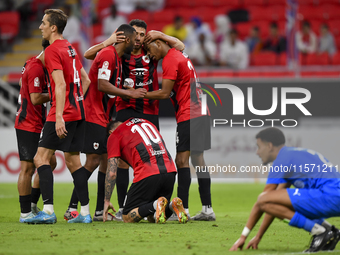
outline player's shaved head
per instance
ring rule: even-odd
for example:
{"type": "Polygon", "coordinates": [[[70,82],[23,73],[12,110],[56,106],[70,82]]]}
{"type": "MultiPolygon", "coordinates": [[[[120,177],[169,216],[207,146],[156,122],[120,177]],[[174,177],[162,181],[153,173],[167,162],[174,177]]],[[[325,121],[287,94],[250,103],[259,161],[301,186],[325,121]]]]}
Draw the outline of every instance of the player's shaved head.
{"type": "Polygon", "coordinates": [[[118,27],[117,32],[118,32],[122,31],[126,38],[125,41],[126,42],[118,43],[116,45],[125,43],[124,52],[125,53],[130,54],[135,44],[136,34],[136,30],[131,26],[127,24],[122,24],[122,25],[118,27]]]}
{"type": "Polygon", "coordinates": [[[273,145],[277,147],[285,144],[285,137],[283,133],[280,129],[273,127],[269,127],[271,128],[267,128],[261,131],[256,135],[256,139],[260,139],[263,141],[272,143],[273,145]]]}
{"type": "Polygon", "coordinates": [[[127,24],[122,24],[122,25],[118,27],[117,32],[121,31],[125,33],[122,35],[124,35],[131,38],[136,31],[135,30],[131,25],[127,24]]]}

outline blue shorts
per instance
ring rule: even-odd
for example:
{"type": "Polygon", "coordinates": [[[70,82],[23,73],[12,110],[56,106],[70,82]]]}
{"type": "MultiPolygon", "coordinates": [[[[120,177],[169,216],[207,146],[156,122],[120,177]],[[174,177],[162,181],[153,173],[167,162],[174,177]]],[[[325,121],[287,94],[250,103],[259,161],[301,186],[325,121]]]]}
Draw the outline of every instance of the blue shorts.
{"type": "Polygon", "coordinates": [[[292,204],[296,212],[298,212],[308,218],[311,219],[329,218],[331,217],[340,216],[340,190],[336,188],[330,188],[322,190],[320,189],[299,189],[296,188],[292,189],[287,189],[288,194],[290,198],[292,204]]]}

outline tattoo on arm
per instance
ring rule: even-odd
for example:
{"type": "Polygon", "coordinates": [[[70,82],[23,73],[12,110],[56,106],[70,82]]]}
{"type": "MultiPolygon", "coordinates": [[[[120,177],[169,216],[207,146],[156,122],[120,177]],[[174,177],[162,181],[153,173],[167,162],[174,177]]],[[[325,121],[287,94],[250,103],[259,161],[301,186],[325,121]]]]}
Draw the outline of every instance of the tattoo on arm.
{"type": "Polygon", "coordinates": [[[110,201],[114,187],[116,182],[117,170],[118,162],[118,158],[110,158],[108,161],[108,165],[105,182],[105,200],[110,201]]]}
{"type": "Polygon", "coordinates": [[[130,216],[133,220],[135,222],[139,222],[141,219],[142,218],[138,216],[136,212],[131,212],[130,216]]]}

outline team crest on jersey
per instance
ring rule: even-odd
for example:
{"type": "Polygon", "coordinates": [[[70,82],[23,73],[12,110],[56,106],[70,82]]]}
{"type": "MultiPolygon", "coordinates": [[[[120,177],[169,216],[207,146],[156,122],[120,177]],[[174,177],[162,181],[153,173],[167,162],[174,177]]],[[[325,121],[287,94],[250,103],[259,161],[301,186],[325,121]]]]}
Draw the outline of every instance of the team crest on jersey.
{"type": "Polygon", "coordinates": [[[38,77],[37,76],[34,80],[34,87],[39,87],[40,85],[40,81],[38,77]]]}
{"type": "Polygon", "coordinates": [[[148,55],[146,55],[142,57],[143,61],[147,63],[151,62],[150,61],[150,59],[148,55]]]}
{"type": "Polygon", "coordinates": [[[107,61],[106,60],[103,64],[102,68],[104,69],[108,69],[109,65],[109,62],[107,61]]]}
{"type": "Polygon", "coordinates": [[[96,151],[99,147],[99,143],[94,142],[93,145],[93,146],[96,151]]]}

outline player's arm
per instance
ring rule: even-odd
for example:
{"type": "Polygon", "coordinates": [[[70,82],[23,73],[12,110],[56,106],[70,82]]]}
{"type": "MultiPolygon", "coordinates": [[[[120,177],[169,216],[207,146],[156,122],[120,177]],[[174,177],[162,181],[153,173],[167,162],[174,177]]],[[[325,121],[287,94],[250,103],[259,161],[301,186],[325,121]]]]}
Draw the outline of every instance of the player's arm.
{"type": "Polygon", "coordinates": [[[165,99],[169,98],[175,82],[175,80],[167,79],[163,79],[162,82],[162,89],[154,91],[148,92],[146,93],[145,98],[153,100],[158,100],[165,99]]]}
{"type": "Polygon", "coordinates": [[[52,77],[55,83],[55,88],[56,108],[56,132],[59,138],[65,138],[67,135],[67,131],[65,127],[65,123],[63,117],[63,113],[65,105],[66,89],[66,85],[64,77],[63,72],[62,70],[54,70],[52,73],[52,77]]]}
{"type": "Polygon", "coordinates": [[[88,91],[89,86],[91,82],[91,81],[88,76],[84,68],[82,66],[81,71],[81,75],[82,87],[83,93],[85,96],[87,89],[88,91]]]}
{"type": "Polygon", "coordinates": [[[176,38],[165,34],[159,31],[153,30],[152,30],[148,32],[145,38],[145,43],[147,44],[157,39],[163,40],[164,41],[168,43],[171,48],[174,48],[180,51],[183,51],[185,48],[185,46],[183,42],[176,38]]]}
{"type": "MultiPolygon", "coordinates": [[[[262,238],[265,233],[275,218],[275,217],[271,215],[266,213],[263,221],[261,224],[260,228],[256,235],[250,240],[246,248],[247,249],[251,248],[256,249],[258,249],[258,245],[262,238]]],[[[281,183],[283,184],[279,184],[276,189],[285,189],[290,187],[290,184],[288,183],[281,183]]],[[[269,183],[268,185],[270,185],[269,183]]],[[[272,183],[271,185],[273,185],[272,183]]]]}
{"type": "Polygon", "coordinates": [[[112,194],[116,182],[118,163],[118,159],[120,158],[112,157],[114,158],[109,158],[108,161],[107,170],[105,180],[105,188],[104,203],[104,207],[103,222],[105,222],[107,218],[109,209],[112,209],[115,213],[115,209],[110,201],[112,194]]]}
{"type": "Polygon", "coordinates": [[[125,36],[121,34],[125,33],[122,31],[117,32],[115,31],[110,37],[101,43],[93,46],[88,49],[84,54],[84,57],[87,59],[93,60],[98,52],[104,48],[118,42],[122,42],[125,41],[125,36]]]}
{"type": "Polygon", "coordinates": [[[50,101],[50,98],[48,93],[30,93],[30,99],[33,105],[40,105],[49,101],[50,101]]]}
{"type": "Polygon", "coordinates": [[[98,79],[98,90],[107,94],[111,95],[118,96],[126,98],[135,98],[135,99],[144,97],[146,93],[146,89],[141,88],[136,90],[132,89],[131,90],[127,89],[128,90],[118,88],[116,87],[108,81],[104,79],[98,79]]]}
{"type": "MultiPolygon", "coordinates": [[[[230,251],[235,251],[239,248],[242,250],[248,235],[253,228],[259,220],[263,214],[263,212],[261,211],[259,206],[255,203],[252,209],[249,217],[245,227],[240,237],[233,245],[230,249],[230,251]]],[[[271,191],[276,189],[278,185],[276,184],[267,184],[264,189],[262,193],[266,192],[271,191]]]]}

